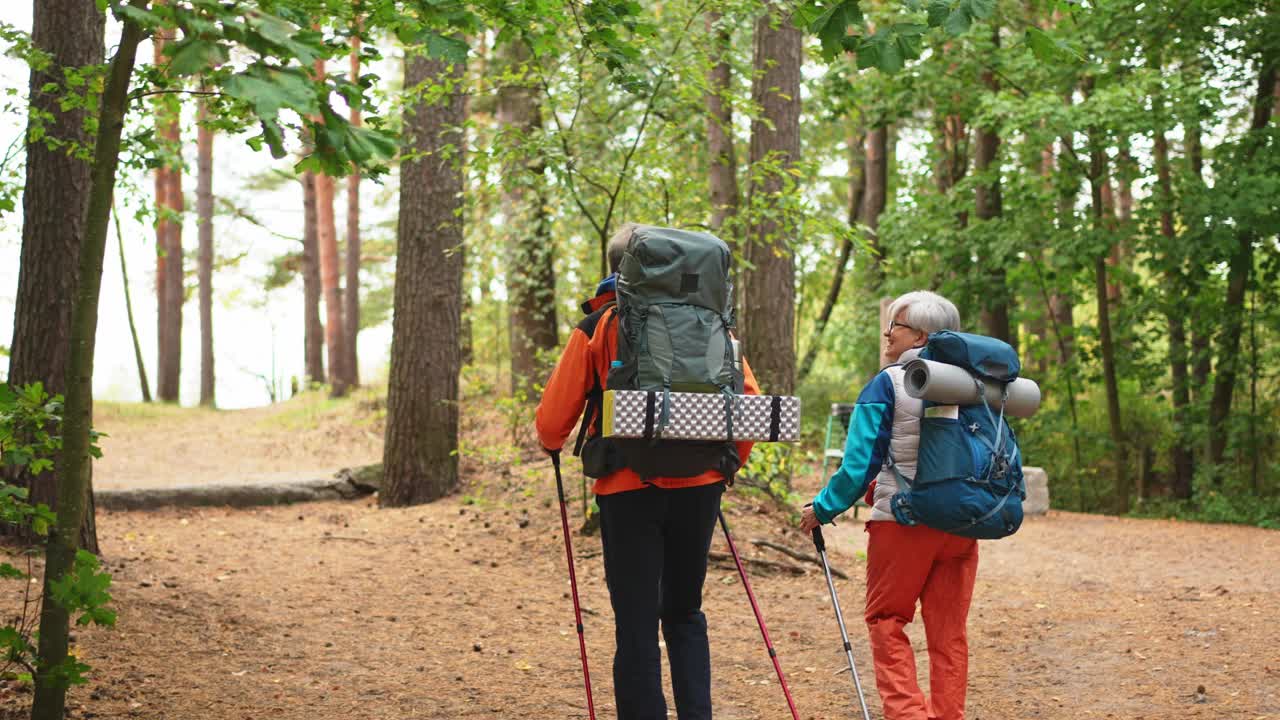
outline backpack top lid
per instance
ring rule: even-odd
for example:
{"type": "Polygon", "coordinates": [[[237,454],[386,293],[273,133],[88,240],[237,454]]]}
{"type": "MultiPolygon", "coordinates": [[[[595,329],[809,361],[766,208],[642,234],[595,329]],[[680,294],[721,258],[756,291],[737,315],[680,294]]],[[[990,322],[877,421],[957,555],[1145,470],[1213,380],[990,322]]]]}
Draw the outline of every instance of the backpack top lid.
{"type": "Polygon", "coordinates": [[[921,358],[961,367],[971,374],[981,379],[1005,383],[1010,383],[1018,378],[1021,367],[1016,351],[1007,343],[996,338],[952,331],[941,331],[930,334],[926,348],[920,353],[921,358]]]}
{"type": "Polygon", "coordinates": [[[619,265],[617,288],[620,298],[630,304],[649,305],[663,303],[675,303],[701,306],[728,316],[732,309],[732,285],[730,281],[731,252],[722,239],[707,233],[643,225],[636,228],[619,265]]]}

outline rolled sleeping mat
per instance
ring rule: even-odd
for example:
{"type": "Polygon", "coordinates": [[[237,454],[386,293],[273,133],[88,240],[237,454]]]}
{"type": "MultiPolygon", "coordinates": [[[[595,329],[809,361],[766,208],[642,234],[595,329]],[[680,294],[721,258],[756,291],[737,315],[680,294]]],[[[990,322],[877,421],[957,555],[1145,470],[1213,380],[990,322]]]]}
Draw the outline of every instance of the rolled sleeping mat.
{"type": "MultiPolygon", "coordinates": [[[[904,365],[904,384],[908,395],[935,403],[961,405],[975,404],[980,401],[974,378],[962,368],[956,366],[923,359],[914,359],[904,365]]],[[[1008,396],[1005,406],[1005,413],[1011,416],[1025,418],[1034,415],[1042,401],[1040,387],[1030,379],[1020,377],[1008,385],[1008,396]]],[[[987,402],[997,412],[1001,401],[1002,387],[1000,383],[986,382],[984,388],[987,402]]]]}

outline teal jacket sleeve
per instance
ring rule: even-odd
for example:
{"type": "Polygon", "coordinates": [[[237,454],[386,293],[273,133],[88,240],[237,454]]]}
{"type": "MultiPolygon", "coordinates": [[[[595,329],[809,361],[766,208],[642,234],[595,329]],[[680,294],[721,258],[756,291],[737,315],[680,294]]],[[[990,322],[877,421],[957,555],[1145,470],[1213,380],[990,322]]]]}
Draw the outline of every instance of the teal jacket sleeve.
{"type": "Polygon", "coordinates": [[[839,467],[813,501],[814,512],[819,522],[828,523],[852,506],[866,491],[869,484],[880,472],[888,453],[894,415],[895,393],[893,383],[887,372],[881,371],[861,392],[851,416],[842,460],[839,467]]]}

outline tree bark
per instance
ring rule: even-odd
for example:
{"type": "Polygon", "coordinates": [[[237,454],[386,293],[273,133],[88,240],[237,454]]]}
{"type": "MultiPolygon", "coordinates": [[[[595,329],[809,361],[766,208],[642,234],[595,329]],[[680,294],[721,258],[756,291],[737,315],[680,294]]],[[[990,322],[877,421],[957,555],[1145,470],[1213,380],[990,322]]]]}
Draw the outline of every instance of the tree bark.
{"type": "Polygon", "coordinates": [[[886,280],[884,250],[878,234],[879,220],[887,205],[888,167],[889,148],[888,144],[889,128],[883,124],[870,129],[866,135],[865,148],[865,187],[861,220],[870,231],[869,242],[871,254],[867,281],[873,294],[879,295],[886,280]]]}
{"type": "Polygon", "coordinates": [[[383,467],[385,484],[378,500],[384,506],[402,506],[429,502],[455,490],[458,479],[458,377],[461,363],[458,337],[460,318],[462,220],[463,167],[462,144],[455,136],[466,120],[460,83],[464,66],[412,53],[405,60],[404,88],[418,88],[430,83],[448,83],[455,88],[434,107],[418,97],[406,110],[404,124],[405,152],[413,158],[403,161],[397,247],[397,266],[383,467]]]}
{"type": "MultiPolygon", "coordinates": [[[[334,178],[318,173],[315,177],[316,187],[317,221],[317,238],[319,253],[320,276],[325,308],[324,336],[327,350],[328,376],[332,396],[341,397],[347,393],[347,374],[345,368],[346,353],[339,283],[339,258],[334,211],[334,178]]],[[[313,75],[318,79],[324,79],[325,71],[324,60],[316,60],[313,75]]]]}
{"type": "MultiPolygon", "coordinates": [[[[34,4],[32,44],[51,55],[49,66],[30,72],[28,138],[41,129],[44,137],[34,142],[28,139],[23,203],[22,243],[7,382],[15,388],[39,381],[50,394],[65,394],[68,386],[66,371],[74,300],[78,279],[78,259],[88,231],[85,218],[92,179],[91,157],[93,137],[85,129],[85,109],[62,110],[59,90],[46,93],[44,88],[51,83],[63,88],[63,70],[98,65],[103,61],[105,19],[92,0],[49,0],[34,4]]],[[[36,478],[25,474],[9,478],[12,483],[29,489],[29,501],[58,509],[58,490],[62,469],[57,468],[36,478]]],[[[88,512],[80,532],[83,547],[97,553],[98,546],[93,513],[88,512]]],[[[0,534],[14,534],[31,541],[38,538],[26,528],[0,523],[0,534]]]]}
{"type": "MultiPolygon", "coordinates": [[[[181,348],[182,314],[185,299],[184,288],[182,236],[184,207],[181,133],[180,124],[180,101],[176,95],[167,99],[175,106],[167,108],[163,96],[157,104],[157,134],[166,150],[178,157],[170,166],[163,164],[157,168],[155,182],[157,199],[157,245],[159,252],[157,263],[158,362],[157,367],[157,396],[161,402],[178,403],[180,398],[181,348]]],[[[160,63],[166,61],[165,47],[172,38],[158,33],[153,38],[154,55],[160,63]]]]}
{"type": "MultiPolygon", "coordinates": [[[[1000,139],[997,127],[978,127],[975,154],[975,170],[980,174],[993,174],[988,182],[977,186],[975,190],[975,214],[980,221],[989,221],[1002,216],[1002,202],[1000,172],[997,161],[1000,139]]],[[[1004,268],[1004,258],[988,254],[979,261],[985,266],[986,288],[981,317],[982,325],[987,334],[1016,346],[1016,341],[1012,336],[1009,313],[1010,300],[1004,268]]],[[[985,64],[979,79],[992,95],[997,94],[1000,87],[993,70],[985,64]]],[[[998,50],[1000,43],[998,27],[992,27],[993,46],[998,50]]]]}
{"type": "Polygon", "coordinates": [[[793,240],[798,224],[789,216],[784,195],[791,191],[788,171],[799,159],[800,71],[802,56],[802,35],[782,6],[770,2],[767,12],[755,22],[752,97],[761,114],[752,123],[749,159],[754,169],[748,201],[752,216],[747,234],[747,266],[742,273],[742,339],[763,390],[771,394],[791,394],[795,382],[794,315],[795,301],[793,240]]]}
{"type": "Polygon", "coordinates": [[[207,102],[200,102],[197,134],[198,162],[197,192],[199,308],[201,339],[200,386],[200,405],[210,407],[215,406],[215,381],[212,316],[213,223],[213,197],[212,182],[214,130],[206,125],[210,120],[207,102]]]}
{"type": "MultiPolygon", "coordinates": [[[[1183,255],[1177,246],[1178,239],[1174,219],[1175,198],[1173,191],[1168,141],[1164,124],[1164,99],[1158,94],[1152,98],[1153,116],[1161,124],[1154,129],[1153,159],[1157,176],[1157,197],[1160,209],[1160,232],[1164,240],[1165,309],[1168,331],[1168,355],[1172,387],[1172,402],[1175,439],[1170,448],[1170,463],[1172,470],[1171,494],[1174,498],[1186,500],[1192,498],[1195,457],[1192,449],[1195,443],[1189,428],[1190,396],[1187,339],[1185,316],[1188,309],[1183,255]]],[[[1162,71],[1162,63],[1154,55],[1149,62],[1157,72],[1162,71]]]]}
{"type": "Polygon", "coordinates": [[[707,112],[706,127],[708,142],[708,178],[712,211],[710,226],[712,232],[719,232],[725,223],[737,215],[740,203],[740,194],[737,180],[736,157],[733,130],[732,106],[725,99],[731,90],[732,76],[731,67],[726,58],[731,49],[732,33],[719,12],[711,11],[706,14],[706,30],[713,49],[711,58],[713,65],[708,76],[708,90],[704,97],[707,112]]]}
{"type": "MultiPolygon", "coordinates": [[[[1211,395],[1212,390],[1209,386],[1209,376],[1212,370],[1212,355],[1210,347],[1211,328],[1193,316],[1191,326],[1191,355],[1192,387],[1197,403],[1205,403],[1211,395]]],[[[1203,147],[1201,141],[1201,128],[1198,122],[1192,122],[1186,129],[1186,150],[1193,181],[1203,189],[1205,185],[1203,166],[1203,147]]],[[[1192,262],[1189,275],[1188,297],[1194,300],[1207,276],[1204,262],[1192,262]]]]}
{"type": "Polygon", "coordinates": [[[320,277],[316,185],[316,175],[311,172],[304,172],[301,179],[304,197],[303,271],[304,299],[304,356],[308,383],[323,384],[325,380],[323,354],[324,332],[320,317],[320,306],[322,294],[320,277]]]}
{"type": "MultiPolygon", "coordinates": [[[[1074,355],[1074,295],[1070,287],[1065,289],[1055,288],[1049,299],[1050,311],[1061,338],[1059,345],[1059,363],[1065,367],[1070,363],[1074,355]]],[[[1069,232],[1074,228],[1076,215],[1075,202],[1078,189],[1078,182],[1073,182],[1069,188],[1060,190],[1057,199],[1057,227],[1060,232],[1069,232]]],[[[1073,157],[1074,133],[1067,132],[1061,139],[1060,166],[1070,162],[1073,168],[1077,162],[1073,157]]],[[[1068,94],[1064,96],[1065,105],[1071,106],[1072,96],[1068,94]]],[[[1065,167],[1059,170],[1066,173],[1065,167]]]]}
{"type": "Polygon", "coordinates": [[[511,81],[498,90],[496,116],[501,135],[507,145],[503,167],[502,207],[507,229],[509,310],[508,322],[512,392],[536,404],[535,383],[544,379],[548,369],[548,357],[558,344],[553,242],[547,211],[545,163],[541,155],[531,156],[523,148],[537,146],[529,140],[541,131],[541,105],[538,92],[530,79],[530,49],[521,41],[511,41],[498,49],[499,59],[511,81]]]}
{"type": "MultiPolygon", "coordinates": [[[[356,388],[359,384],[359,371],[357,339],[360,328],[360,274],[361,258],[360,203],[359,192],[361,176],[358,170],[353,170],[346,180],[347,189],[346,242],[346,285],[343,296],[344,308],[343,316],[345,356],[343,366],[345,373],[345,385],[356,388]]],[[[350,66],[350,78],[354,81],[359,78],[360,64],[360,38],[354,35],[351,39],[350,66]]],[[[352,106],[350,110],[350,122],[353,127],[358,127],[363,123],[359,106],[352,106]]]]}
{"type": "MultiPolygon", "coordinates": [[[[1129,511],[1130,479],[1124,460],[1123,442],[1124,436],[1119,402],[1115,355],[1107,293],[1107,259],[1110,251],[1109,247],[1095,257],[1095,296],[1098,308],[1098,322],[1110,432],[1112,442],[1114,487],[1113,510],[1121,515],[1129,511]]],[[[1109,235],[1106,224],[1102,187],[1107,178],[1105,154],[1096,128],[1091,128],[1089,133],[1090,157],[1089,179],[1095,232],[1101,235],[1109,235]]],[[[1083,85],[1086,96],[1092,92],[1094,83],[1090,76],[1083,85]]]]}
{"type": "Polygon", "coordinates": [[[812,369],[821,345],[824,332],[842,290],[843,281],[852,252],[856,235],[866,189],[865,132],[855,132],[851,129],[847,142],[849,154],[849,184],[846,210],[849,229],[841,245],[833,279],[821,310],[816,321],[808,347],[797,372],[797,385],[802,385],[812,369]]]}
{"type": "MultiPolygon", "coordinates": [[[[940,158],[935,174],[935,182],[940,193],[945,195],[967,174],[968,160],[968,131],[964,119],[957,115],[946,115],[937,129],[937,140],[940,158]]],[[[962,221],[959,226],[964,227],[968,222],[962,221]]]]}
{"type": "MultiPolygon", "coordinates": [[[[65,369],[67,383],[63,425],[63,443],[59,456],[57,520],[48,538],[37,653],[40,672],[36,673],[32,720],[62,720],[65,715],[66,685],[48,671],[66,660],[69,642],[69,610],[55,599],[52,588],[72,570],[85,519],[92,515],[90,436],[92,420],[92,382],[99,299],[107,232],[128,97],[128,86],[142,32],[134,22],[125,19],[117,52],[110,64],[100,105],[82,243],[76,261],[78,273],[68,337],[69,347],[65,369]]],[[[67,33],[69,15],[56,14],[51,20],[58,33],[67,33]]],[[[37,16],[54,3],[36,3],[37,16]]],[[[97,39],[101,40],[101,15],[96,18],[97,39]]],[[[82,6],[74,16],[87,17],[90,11],[82,6]]]]}
{"type": "MultiPolygon", "coordinates": [[[[1229,434],[1226,422],[1230,413],[1237,376],[1241,365],[1239,355],[1244,315],[1244,301],[1253,264],[1253,245],[1257,238],[1252,230],[1243,229],[1238,231],[1237,244],[1229,263],[1227,291],[1217,355],[1217,368],[1210,407],[1209,444],[1209,462],[1215,467],[1214,484],[1221,484],[1222,473],[1216,472],[1223,461],[1229,434]]],[[[1250,134],[1244,141],[1243,158],[1246,164],[1252,160],[1260,143],[1254,136],[1269,123],[1274,106],[1277,71],[1275,57],[1265,57],[1259,79],[1254,103],[1250,134]]]]}

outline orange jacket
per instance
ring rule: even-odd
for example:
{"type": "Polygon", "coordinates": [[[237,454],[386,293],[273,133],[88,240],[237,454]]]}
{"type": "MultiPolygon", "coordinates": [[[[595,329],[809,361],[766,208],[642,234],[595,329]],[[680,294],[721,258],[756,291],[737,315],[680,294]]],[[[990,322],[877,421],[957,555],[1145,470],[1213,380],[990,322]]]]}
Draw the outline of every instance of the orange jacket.
{"type": "MultiPolygon", "coordinates": [[[[617,355],[617,333],[613,306],[598,314],[589,315],[573,330],[566,346],[546,386],[536,412],[535,424],[542,446],[549,450],[560,450],[577,426],[596,378],[606,378],[611,362],[617,355]]],[[[634,471],[624,468],[594,481],[593,492],[599,496],[644,488],[645,484],[634,471]]],[[[707,485],[723,481],[720,471],[712,470],[696,476],[679,478],[652,477],[650,484],[669,489],[707,485]]],[[[761,391],[744,357],[743,364],[745,394],[758,395],[761,391]]],[[[744,465],[753,443],[737,442],[739,458],[744,465]]],[[[597,309],[614,298],[612,292],[590,300],[590,306],[597,309]]]]}

